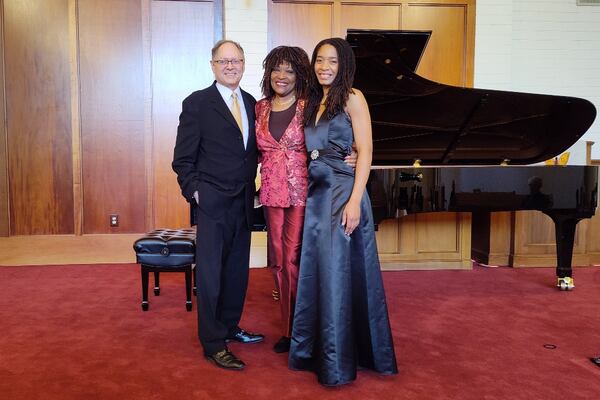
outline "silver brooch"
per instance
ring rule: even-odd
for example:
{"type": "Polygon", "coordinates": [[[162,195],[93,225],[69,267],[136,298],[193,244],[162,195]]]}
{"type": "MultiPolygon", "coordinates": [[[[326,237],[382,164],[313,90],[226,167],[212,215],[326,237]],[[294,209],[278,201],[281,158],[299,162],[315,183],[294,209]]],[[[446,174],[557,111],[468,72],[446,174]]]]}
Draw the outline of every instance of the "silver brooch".
{"type": "Polygon", "coordinates": [[[316,150],[314,150],[310,153],[310,157],[312,160],[316,160],[319,156],[319,151],[315,149],[316,150]]]}

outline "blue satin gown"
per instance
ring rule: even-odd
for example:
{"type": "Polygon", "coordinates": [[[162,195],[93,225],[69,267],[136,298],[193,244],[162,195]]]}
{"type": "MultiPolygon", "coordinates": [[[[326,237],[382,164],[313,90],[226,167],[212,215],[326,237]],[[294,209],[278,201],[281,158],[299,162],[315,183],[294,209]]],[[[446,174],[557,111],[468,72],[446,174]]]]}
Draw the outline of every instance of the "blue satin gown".
{"type": "Polygon", "coordinates": [[[367,368],[383,374],[393,374],[398,373],[376,246],[371,206],[366,190],[361,202],[361,219],[359,225],[350,236],[345,236],[341,221],[343,209],[351,194],[354,181],[354,170],[344,162],[344,157],[351,152],[353,133],[349,117],[343,112],[328,120],[322,117],[317,124],[305,127],[306,146],[309,153],[309,191],[306,207],[296,306],[294,316],[289,362],[290,369],[315,371],[322,385],[342,385],[355,380],[357,368],[367,368]]]}

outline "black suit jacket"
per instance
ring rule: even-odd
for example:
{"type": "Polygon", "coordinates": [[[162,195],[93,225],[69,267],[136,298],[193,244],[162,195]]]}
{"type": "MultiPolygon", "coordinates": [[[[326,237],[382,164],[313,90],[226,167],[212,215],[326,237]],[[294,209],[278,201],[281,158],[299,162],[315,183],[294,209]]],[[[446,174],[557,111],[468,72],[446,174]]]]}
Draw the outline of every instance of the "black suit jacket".
{"type": "Polygon", "coordinates": [[[233,198],[243,192],[246,200],[246,217],[249,229],[252,225],[252,213],[254,202],[257,161],[257,151],[255,131],[255,100],[249,93],[242,91],[243,100],[249,123],[247,147],[244,147],[241,131],[214,83],[210,87],[193,93],[183,101],[179,123],[172,167],[176,174],[183,196],[193,204],[194,200],[193,195],[196,190],[199,194],[199,208],[207,214],[217,218],[227,211],[233,198]]]}

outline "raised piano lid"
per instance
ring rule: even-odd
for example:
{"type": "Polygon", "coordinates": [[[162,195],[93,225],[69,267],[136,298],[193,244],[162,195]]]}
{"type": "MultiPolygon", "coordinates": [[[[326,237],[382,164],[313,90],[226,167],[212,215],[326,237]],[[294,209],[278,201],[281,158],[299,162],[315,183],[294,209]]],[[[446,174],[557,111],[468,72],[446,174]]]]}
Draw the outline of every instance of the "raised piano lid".
{"type": "Polygon", "coordinates": [[[369,104],[373,129],[373,165],[407,165],[419,158],[424,165],[462,164],[497,165],[506,160],[512,165],[531,164],[549,159],[565,151],[585,133],[595,119],[596,110],[593,104],[584,99],[570,97],[454,87],[430,81],[414,73],[432,32],[428,31],[348,30],[347,39],[355,53],[357,64],[354,86],[363,92],[369,104]]]}

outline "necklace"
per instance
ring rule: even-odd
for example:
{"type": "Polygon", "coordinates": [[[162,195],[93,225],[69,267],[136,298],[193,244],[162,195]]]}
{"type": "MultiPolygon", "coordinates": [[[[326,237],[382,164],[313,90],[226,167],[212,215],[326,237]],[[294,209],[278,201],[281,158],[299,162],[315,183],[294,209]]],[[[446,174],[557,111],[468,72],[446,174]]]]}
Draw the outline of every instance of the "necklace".
{"type": "Polygon", "coordinates": [[[279,97],[275,97],[273,101],[273,105],[280,107],[283,107],[288,106],[292,104],[296,101],[296,96],[294,95],[287,100],[283,101],[279,101],[279,97]]]}

